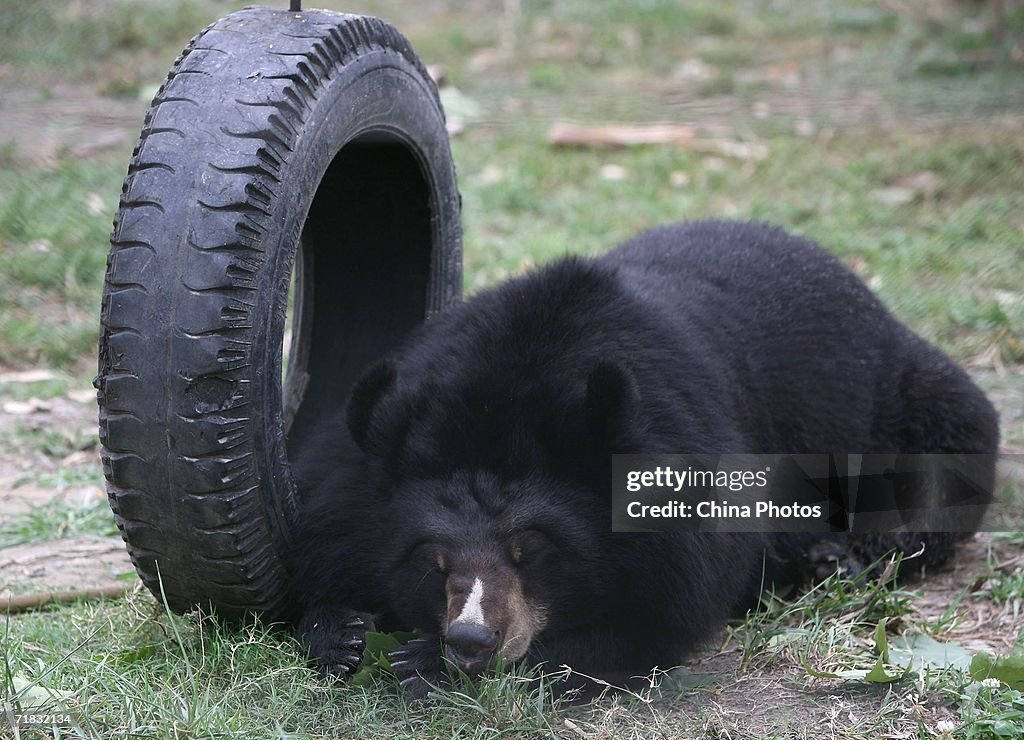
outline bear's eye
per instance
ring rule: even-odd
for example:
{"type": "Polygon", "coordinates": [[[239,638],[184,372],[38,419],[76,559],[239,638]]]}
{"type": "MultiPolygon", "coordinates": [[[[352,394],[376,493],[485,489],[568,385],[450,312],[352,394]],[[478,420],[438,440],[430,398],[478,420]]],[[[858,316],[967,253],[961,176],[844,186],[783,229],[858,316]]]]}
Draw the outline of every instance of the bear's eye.
{"type": "Polygon", "coordinates": [[[443,574],[447,572],[448,566],[447,556],[443,547],[437,543],[428,541],[419,543],[412,548],[410,559],[425,566],[429,569],[434,569],[443,574]]]}
{"type": "Polygon", "coordinates": [[[525,565],[536,560],[553,546],[546,535],[538,530],[532,529],[517,533],[511,540],[509,552],[510,558],[515,565],[525,565]]]}

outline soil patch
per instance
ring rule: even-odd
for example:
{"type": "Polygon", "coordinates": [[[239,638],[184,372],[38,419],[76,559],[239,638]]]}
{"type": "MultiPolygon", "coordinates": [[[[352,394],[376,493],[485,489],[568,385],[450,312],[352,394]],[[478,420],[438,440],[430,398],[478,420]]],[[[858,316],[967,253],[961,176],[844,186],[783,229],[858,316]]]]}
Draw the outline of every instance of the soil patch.
{"type": "Polygon", "coordinates": [[[127,587],[132,583],[118,578],[124,573],[135,573],[121,538],[81,537],[28,544],[0,549],[0,610],[7,596],[30,593],[74,590],[122,583],[127,587]]]}
{"type": "Polygon", "coordinates": [[[146,104],[140,101],[103,98],[87,86],[72,86],[65,83],[57,83],[44,89],[5,86],[0,104],[0,114],[4,122],[0,135],[0,148],[14,165],[22,167],[53,167],[63,158],[87,159],[106,153],[116,152],[118,156],[129,147],[140,129],[146,104]]]}

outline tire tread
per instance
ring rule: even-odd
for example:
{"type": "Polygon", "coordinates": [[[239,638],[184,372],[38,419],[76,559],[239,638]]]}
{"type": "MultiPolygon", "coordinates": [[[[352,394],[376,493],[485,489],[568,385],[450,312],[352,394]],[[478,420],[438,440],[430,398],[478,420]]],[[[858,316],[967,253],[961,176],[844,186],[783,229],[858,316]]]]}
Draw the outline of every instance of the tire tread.
{"type": "Polygon", "coordinates": [[[250,297],[268,254],[262,241],[281,189],[281,176],[325,85],[349,62],[372,50],[400,54],[428,81],[427,72],[402,35],[381,20],[321,11],[302,13],[251,7],[222,18],[196,35],[179,55],[152,102],[128,166],[113,227],[102,305],[99,371],[96,379],[102,458],[110,504],[133,561],[146,586],[178,612],[209,604],[228,619],[256,610],[276,618],[286,611],[286,574],[270,528],[256,458],[259,417],[251,412],[251,353],[256,338],[250,297]],[[182,215],[189,199],[195,199],[188,219],[182,215]]]}

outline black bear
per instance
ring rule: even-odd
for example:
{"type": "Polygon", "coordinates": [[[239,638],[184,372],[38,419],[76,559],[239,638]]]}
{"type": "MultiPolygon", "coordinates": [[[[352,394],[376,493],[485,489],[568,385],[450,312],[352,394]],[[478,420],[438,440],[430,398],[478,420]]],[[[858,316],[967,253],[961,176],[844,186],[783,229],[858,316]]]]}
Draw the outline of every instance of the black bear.
{"type": "Polygon", "coordinates": [[[984,395],[949,358],[899,323],[855,276],[815,244],[760,223],[697,222],[648,231],[597,259],[569,257],[490,289],[428,321],[397,354],[370,367],[351,392],[344,421],[328,418],[315,443],[298,452],[295,468],[306,510],[295,557],[298,632],[320,668],[343,677],[359,665],[365,629],[415,629],[425,635],[392,654],[392,665],[413,697],[444,680],[446,661],[472,675],[500,660],[561,665],[616,682],[676,664],[728,617],[753,605],[766,580],[793,579],[801,560],[856,568],[895,547],[935,563],[949,555],[955,535],[937,534],[830,540],[778,534],[628,534],[611,532],[610,467],[612,453],[835,452],[913,452],[996,453],[998,442],[997,414],[984,395]]]}

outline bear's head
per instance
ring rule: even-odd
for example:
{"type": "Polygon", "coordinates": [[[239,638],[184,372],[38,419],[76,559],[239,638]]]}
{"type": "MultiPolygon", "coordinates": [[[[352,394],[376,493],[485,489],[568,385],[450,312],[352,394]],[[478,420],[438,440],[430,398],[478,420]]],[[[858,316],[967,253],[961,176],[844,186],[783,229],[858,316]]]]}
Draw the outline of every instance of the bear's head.
{"type": "Polygon", "coordinates": [[[616,588],[609,544],[611,520],[607,488],[611,447],[625,445],[635,390],[629,371],[613,361],[594,365],[575,394],[558,392],[570,400],[546,398],[527,387],[513,393],[478,387],[471,377],[460,383],[403,379],[397,365],[388,359],[372,367],[355,386],[348,401],[347,420],[351,435],[367,456],[371,496],[377,496],[390,538],[382,571],[391,608],[403,625],[443,637],[447,657],[469,674],[501,659],[512,663],[543,644],[546,633],[577,630],[609,605],[616,588]]]}

